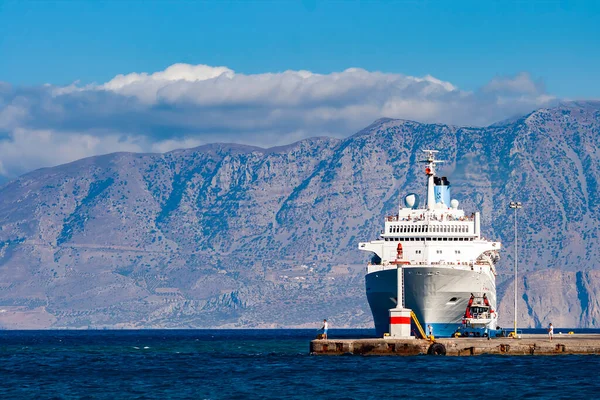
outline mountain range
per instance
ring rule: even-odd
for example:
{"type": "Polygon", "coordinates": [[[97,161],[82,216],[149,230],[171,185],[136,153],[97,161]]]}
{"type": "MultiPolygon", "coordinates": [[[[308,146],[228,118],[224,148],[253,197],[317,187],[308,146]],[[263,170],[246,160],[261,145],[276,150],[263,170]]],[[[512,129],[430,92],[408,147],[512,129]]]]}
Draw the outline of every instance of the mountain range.
{"type": "Polygon", "coordinates": [[[369,256],[357,250],[357,243],[377,238],[386,215],[394,214],[406,193],[425,193],[425,178],[418,164],[423,149],[436,148],[445,162],[439,172],[450,180],[452,193],[467,213],[481,211],[484,236],[503,243],[497,276],[500,324],[512,325],[514,289],[514,211],[507,206],[510,201],[521,201],[524,207],[517,211],[519,326],[600,327],[600,195],[600,102],[568,102],[483,128],[420,123],[406,120],[381,119],[347,139],[317,137],[270,149],[234,144],[215,144],[161,154],[117,153],[83,159],[69,164],[32,171],[0,187],[0,328],[92,328],[315,327],[325,317],[336,327],[366,327],[373,326],[364,291],[364,272],[369,256]]]}

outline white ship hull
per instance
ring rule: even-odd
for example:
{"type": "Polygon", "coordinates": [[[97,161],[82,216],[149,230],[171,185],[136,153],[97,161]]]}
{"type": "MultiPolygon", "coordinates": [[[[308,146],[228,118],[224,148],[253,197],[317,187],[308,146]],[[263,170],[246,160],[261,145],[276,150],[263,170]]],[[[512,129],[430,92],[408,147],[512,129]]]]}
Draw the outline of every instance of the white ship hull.
{"type": "MultiPolygon", "coordinates": [[[[435,265],[415,266],[408,265],[403,268],[404,272],[404,306],[414,311],[424,329],[427,325],[432,325],[435,336],[450,337],[462,324],[463,317],[470,297],[472,293],[480,296],[486,293],[492,309],[496,309],[496,296],[495,277],[489,267],[481,266],[456,266],[452,267],[435,265]]],[[[372,272],[367,273],[365,278],[367,298],[373,315],[377,336],[382,336],[389,331],[389,309],[396,307],[397,301],[397,269],[393,267],[369,267],[372,272]]],[[[497,328],[495,319],[489,325],[490,330],[497,328]]]]}

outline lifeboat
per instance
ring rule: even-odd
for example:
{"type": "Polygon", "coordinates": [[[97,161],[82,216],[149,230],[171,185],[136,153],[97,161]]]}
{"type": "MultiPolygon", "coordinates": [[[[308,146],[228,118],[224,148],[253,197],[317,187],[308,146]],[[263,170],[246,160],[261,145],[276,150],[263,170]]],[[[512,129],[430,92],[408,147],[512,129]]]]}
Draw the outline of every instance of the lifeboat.
{"type": "Polygon", "coordinates": [[[481,328],[489,326],[495,319],[495,313],[484,293],[483,297],[474,297],[472,294],[466,309],[463,320],[463,327],[481,328]]]}

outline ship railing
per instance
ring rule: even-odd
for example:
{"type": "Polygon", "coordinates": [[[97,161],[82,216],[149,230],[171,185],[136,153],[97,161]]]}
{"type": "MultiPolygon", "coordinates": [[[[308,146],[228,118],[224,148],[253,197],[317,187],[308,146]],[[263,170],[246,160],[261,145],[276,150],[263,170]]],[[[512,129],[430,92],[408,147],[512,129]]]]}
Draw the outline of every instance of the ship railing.
{"type": "Polygon", "coordinates": [[[369,266],[368,264],[366,269],[367,273],[376,272],[392,269],[396,269],[397,267],[396,265],[392,265],[370,264],[369,266]]]}
{"type": "Polygon", "coordinates": [[[455,261],[457,262],[449,261],[433,261],[431,262],[420,262],[417,264],[422,265],[439,265],[460,266],[464,266],[468,267],[469,266],[473,267],[473,263],[467,262],[455,261]]]}
{"type": "Polygon", "coordinates": [[[438,215],[434,215],[429,218],[424,214],[416,216],[409,216],[400,218],[398,215],[392,216],[388,216],[384,219],[389,222],[407,221],[408,222],[421,222],[427,220],[434,222],[465,222],[474,221],[474,217],[470,216],[455,217],[451,214],[442,214],[438,219],[438,215]]]}
{"type": "Polygon", "coordinates": [[[439,219],[436,214],[430,219],[431,221],[446,222],[455,222],[470,221],[474,221],[474,217],[472,216],[468,216],[456,217],[451,214],[442,214],[439,219]]]}
{"type": "MultiPolygon", "coordinates": [[[[456,267],[469,267],[474,268],[474,264],[468,262],[434,261],[430,262],[410,260],[407,266],[430,266],[456,267]]],[[[389,269],[393,269],[397,268],[397,264],[385,261],[380,264],[367,263],[367,271],[379,271],[389,269]]]]}

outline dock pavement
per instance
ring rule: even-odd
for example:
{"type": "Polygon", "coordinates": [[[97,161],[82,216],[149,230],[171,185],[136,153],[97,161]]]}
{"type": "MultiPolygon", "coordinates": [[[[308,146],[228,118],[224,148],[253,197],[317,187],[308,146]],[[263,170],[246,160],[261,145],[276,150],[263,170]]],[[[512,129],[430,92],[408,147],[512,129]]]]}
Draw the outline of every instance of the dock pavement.
{"type": "Polygon", "coordinates": [[[310,353],[316,355],[342,355],[346,354],[365,355],[418,355],[422,354],[454,356],[468,356],[488,354],[507,355],[554,355],[577,354],[600,354],[600,334],[569,334],[555,335],[552,341],[544,334],[524,334],[519,338],[495,337],[489,338],[437,338],[433,341],[422,339],[394,339],[390,338],[356,339],[316,339],[310,342],[310,353]]]}

